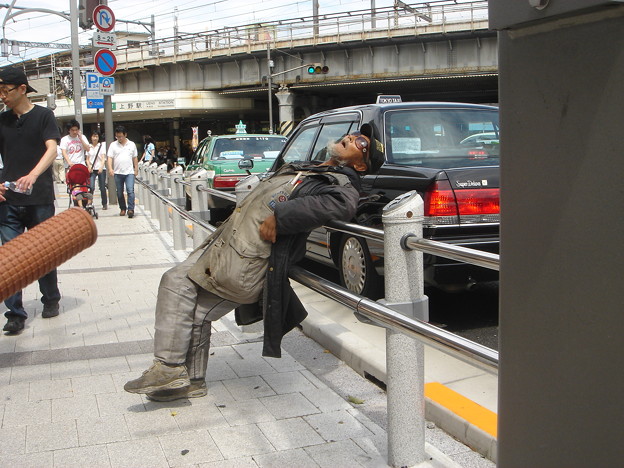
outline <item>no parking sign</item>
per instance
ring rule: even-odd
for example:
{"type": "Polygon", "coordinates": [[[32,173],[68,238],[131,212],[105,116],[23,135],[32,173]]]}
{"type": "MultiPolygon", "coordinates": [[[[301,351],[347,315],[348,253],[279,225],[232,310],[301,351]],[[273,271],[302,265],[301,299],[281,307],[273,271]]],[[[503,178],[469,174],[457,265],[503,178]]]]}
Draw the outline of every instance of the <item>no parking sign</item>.
{"type": "Polygon", "coordinates": [[[107,49],[98,50],[94,56],[94,65],[96,69],[101,75],[106,76],[110,76],[114,74],[116,70],[117,65],[117,61],[114,53],[107,49]]]}

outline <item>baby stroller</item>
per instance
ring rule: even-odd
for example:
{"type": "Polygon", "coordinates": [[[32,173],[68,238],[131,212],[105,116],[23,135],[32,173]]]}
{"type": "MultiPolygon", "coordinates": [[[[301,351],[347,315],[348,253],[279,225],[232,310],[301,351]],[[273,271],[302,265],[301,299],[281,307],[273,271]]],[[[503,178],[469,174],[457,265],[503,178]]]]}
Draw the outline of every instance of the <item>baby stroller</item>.
{"type": "Polygon", "coordinates": [[[83,164],[75,164],[67,171],[66,178],[67,189],[70,196],[69,206],[73,205],[78,207],[81,206],[87,211],[96,219],[98,219],[98,215],[93,204],[93,197],[90,186],[90,173],[87,167],[83,164]]]}

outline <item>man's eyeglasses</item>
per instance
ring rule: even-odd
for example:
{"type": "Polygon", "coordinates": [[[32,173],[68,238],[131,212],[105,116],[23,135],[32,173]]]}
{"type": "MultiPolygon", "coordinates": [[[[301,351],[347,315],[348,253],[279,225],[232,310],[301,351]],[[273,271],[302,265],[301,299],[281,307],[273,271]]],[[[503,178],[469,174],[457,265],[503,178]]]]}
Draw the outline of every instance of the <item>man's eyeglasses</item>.
{"type": "Polygon", "coordinates": [[[367,139],[358,132],[356,133],[352,133],[352,136],[354,136],[354,142],[357,148],[364,153],[368,152],[369,143],[367,139]]]}
{"type": "Polygon", "coordinates": [[[22,85],[18,85],[11,88],[0,88],[0,96],[7,96],[9,92],[18,88],[22,85]]]}

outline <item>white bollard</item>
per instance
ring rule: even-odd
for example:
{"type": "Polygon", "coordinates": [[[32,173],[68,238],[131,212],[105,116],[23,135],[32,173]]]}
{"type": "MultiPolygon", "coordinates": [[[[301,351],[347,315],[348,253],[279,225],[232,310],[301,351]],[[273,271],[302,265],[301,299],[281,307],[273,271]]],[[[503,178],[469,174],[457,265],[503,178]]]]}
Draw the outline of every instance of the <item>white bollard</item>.
{"type": "MultiPolygon", "coordinates": [[[[184,208],[185,200],[184,185],[180,182],[182,182],[183,167],[177,166],[170,171],[169,185],[170,189],[172,202],[178,206],[184,208]]],[[[175,210],[173,210],[171,219],[173,235],[174,249],[177,250],[186,250],[186,235],[184,218],[175,210]]]]}
{"type": "MultiPolygon", "coordinates": [[[[154,190],[158,189],[157,188],[157,178],[158,164],[154,163],[150,165],[148,173],[150,187],[154,190]]],[[[149,207],[150,215],[151,219],[157,219],[158,207],[158,199],[153,195],[149,197],[149,207]]]]}
{"type": "MultiPolygon", "coordinates": [[[[426,460],[425,445],[424,355],[424,347],[422,343],[401,333],[388,329],[386,333],[388,426],[388,464],[394,467],[414,466],[426,460]]],[[[428,321],[427,298],[424,293],[422,252],[412,250],[404,250],[402,242],[405,235],[410,234],[422,236],[422,224],[424,209],[422,198],[413,190],[396,198],[384,208],[382,218],[384,226],[384,260],[386,297],[384,301],[385,305],[412,318],[428,321]]]]}
{"type": "MultiPolygon", "coordinates": [[[[191,206],[193,215],[202,220],[209,220],[210,214],[208,204],[208,197],[206,192],[199,191],[197,187],[206,187],[207,183],[208,171],[203,169],[192,175],[190,180],[191,186],[191,206]]],[[[197,248],[206,239],[209,234],[200,227],[194,224],[193,231],[193,248],[197,248]]]]}
{"type": "MultiPolygon", "coordinates": [[[[135,204],[145,204],[145,194],[143,185],[140,182],[135,185],[135,191],[136,195],[135,204]]],[[[144,162],[139,162],[138,165],[138,179],[145,183],[144,172],[144,162]]]]}
{"type": "MultiPolygon", "coordinates": [[[[157,190],[160,195],[166,198],[169,198],[169,184],[168,179],[167,166],[164,164],[158,167],[157,176],[157,190]]],[[[157,201],[158,207],[158,218],[160,226],[160,231],[169,231],[171,228],[171,224],[169,216],[169,210],[168,205],[159,200],[157,201]]]]}

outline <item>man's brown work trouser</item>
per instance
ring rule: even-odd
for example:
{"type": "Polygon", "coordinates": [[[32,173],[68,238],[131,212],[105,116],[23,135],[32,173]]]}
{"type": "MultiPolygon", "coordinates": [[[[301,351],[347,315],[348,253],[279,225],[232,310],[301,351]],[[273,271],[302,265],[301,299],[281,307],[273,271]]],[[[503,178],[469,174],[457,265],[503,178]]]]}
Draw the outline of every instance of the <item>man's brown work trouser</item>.
{"type": "Polygon", "coordinates": [[[186,364],[191,379],[205,379],[210,346],[211,324],[237,307],[236,303],[223,299],[201,288],[187,277],[187,273],[204,251],[197,249],[186,260],[168,271],[162,276],[158,291],[155,318],[154,357],[168,364],[186,364]]]}

